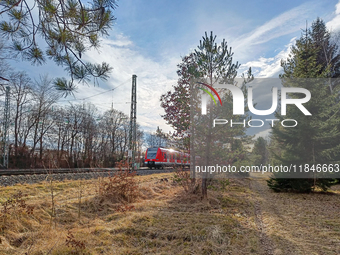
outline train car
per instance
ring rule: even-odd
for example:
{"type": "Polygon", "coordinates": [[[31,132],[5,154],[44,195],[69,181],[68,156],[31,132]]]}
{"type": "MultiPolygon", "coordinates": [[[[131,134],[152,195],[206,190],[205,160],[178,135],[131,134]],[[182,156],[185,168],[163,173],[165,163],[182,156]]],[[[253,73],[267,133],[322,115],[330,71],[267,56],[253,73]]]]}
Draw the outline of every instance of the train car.
{"type": "Polygon", "coordinates": [[[168,149],[160,147],[151,147],[153,148],[148,148],[145,154],[145,165],[150,169],[154,168],[156,169],[163,168],[167,166],[171,167],[178,166],[187,167],[185,166],[190,166],[190,156],[189,154],[173,150],[174,149],[168,149]]]}

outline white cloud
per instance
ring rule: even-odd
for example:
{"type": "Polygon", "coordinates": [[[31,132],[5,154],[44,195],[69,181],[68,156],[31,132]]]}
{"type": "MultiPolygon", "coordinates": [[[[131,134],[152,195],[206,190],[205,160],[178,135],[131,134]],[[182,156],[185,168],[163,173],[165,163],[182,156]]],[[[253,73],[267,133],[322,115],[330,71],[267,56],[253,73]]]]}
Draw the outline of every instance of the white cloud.
{"type": "Polygon", "coordinates": [[[263,137],[265,140],[269,140],[271,133],[271,128],[264,130],[256,134],[255,135],[253,139],[254,140],[255,140],[259,137],[263,137]]]}
{"type": "Polygon", "coordinates": [[[336,7],[335,14],[340,15],[340,0],[335,7],[336,7]]]}
{"type": "Polygon", "coordinates": [[[340,30],[340,0],[336,5],[333,19],[326,23],[327,28],[332,31],[336,31],[340,30]]]}
{"type": "Polygon", "coordinates": [[[283,60],[287,59],[290,52],[291,46],[294,45],[296,39],[294,36],[287,45],[285,45],[283,50],[281,50],[278,54],[273,57],[269,58],[260,57],[258,60],[250,61],[246,63],[241,65],[241,70],[248,70],[249,67],[251,67],[255,77],[261,78],[278,77],[278,73],[282,72],[281,64],[281,60],[283,60]]]}
{"type": "Polygon", "coordinates": [[[105,44],[114,46],[118,46],[123,47],[132,46],[133,44],[131,40],[130,40],[122,34],[118,34],[116,35],[116,39],[115,41],[111,40],[103,40],[105,44]]]}
{"type": "Polygon", "coordinates": [[[114,68],[108,81],[98,87],[79,85],[78,89],[77,98],[85,98],[107,91],[106,93],[86,99],[86,101],[91,101],[101,111],[110,110],[112,103],[114,108],[123,112],[129,116],[130,110],[132,79],[133,74],[137,74],[137,122],[145,129],[149,131],[155,131],[158,125],[162,129],[167,132],[171,130],[165,123],[161,116],[164,112],[160,105],[160,96],[170,90],[173,84],[177,83],[176,65],[181,61],[180,57],[176,58],[171,58],[158,62],[144,56],[136,50],[134,44],[127,38],[120,34],[111,40],[107,39],[102,41],[99,55],[97,51],[89,51],[83,59],[95,63],[107,62],[114,68]],[[113,91],[108,91],[113,88],[117,88],[113,91]]]}
{"type": "Polygon", "coordinates": [[[304,20],[316,7],[317,3],[313,1],[301,5],[283,13],[267,22],[253,31],[249,33],[243,35],[232,42],[234,46],[235,51],[241,51],[243,55],[247,54],[252,51],[251,49],[256,45],[262,44],[279,37],[293,33],[300,30],[301,24],[304,20]]]}
{"type": "MultiPolygon", "coordinates": [[[[288,27],[287,32],[292,31],[298,27],[292,26],[292,22],[294,24],[294,19],[298,19],[298,11],[303,10],[306,4],[304,4],[278,16],[257,29],[251,34],[245,35],[236,40],[242,41],[243,44],[248,44],[244,46],[249,48],[253,45],[262,43],[270,40],[277,36],[282,36],[281,32],[274,31],[273,35],[267,37],[266,34],[273,30],[275,30],[279,27],[284,28],[288,27]],[[266,39],[256,40],[261,37],[266,39]],[[285,23],[285,25],[280,25],[281,22],[285,23]],[[244,41],[243,38],[247,38],[244,41]]],[[[280,72],[283,72],[280,64],[282,59],[287,59],[290,52],[291,46],[296,42],[296,36],[290,40],[289,44],[285,45],[283,50],[273,57],[267,58],[261,57],[256,60],[249,61],[246,63],[241,65],[240,70],[243,71],[247,70],[251,66],[255,77],[261,78],[277,77],[280,72]]],[[[340,30],[340,0],[335,7],[334,17],[330,21],[326,23],[327,28],[333,31],[340,30]]],[[[238,47],[241,47],[241,44],[238,44],[238,47]]],[[[307,11],[307,9],[303,11],[307,11]]]]}

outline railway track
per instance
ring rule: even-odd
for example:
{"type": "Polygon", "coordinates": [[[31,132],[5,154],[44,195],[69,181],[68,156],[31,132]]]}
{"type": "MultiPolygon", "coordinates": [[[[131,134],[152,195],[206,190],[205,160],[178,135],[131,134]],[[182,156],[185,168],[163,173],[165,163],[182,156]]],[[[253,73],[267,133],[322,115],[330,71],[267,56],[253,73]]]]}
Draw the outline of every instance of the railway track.
{"type": "MultiPolygon", "coordinates": [[[[59,174],[78,173],[103,173],[107,172],[109,173],[114,172],[120,170],[117,168],[61,168],[59,169],[4,169],[0,170],[0,176],[26,175],[30,175],[51,174],[59,174]]],[[[139,174],[143,172],[143,171],[154,172],[162,172],[162,170],[151,170],[146,167],[141,167],[141,168],[137,170],[137,174],[139,174]]],[[[174,168],[166,168],[165,167],[164,172],[173,171],[174,171],[174,168]]]]}
{"type": "MultiPolygon", "coordinates": [[[[96,179],[102,177],[108,177],[114,175],[118,168],[85,168],[83,169],[36,169],[0,170],[0,186],[12,186],[18,184],[30,184],[37,183],[48,180],[62,181],[67,180],[83,180],[96,179]]],[[[151,170],[147,168],[142,168],[136,171],[138,175],[149,175],[159,173],[168,173],[176,171],[174,168],[169,167],[164,169],[157,169],[151,170]]]]}

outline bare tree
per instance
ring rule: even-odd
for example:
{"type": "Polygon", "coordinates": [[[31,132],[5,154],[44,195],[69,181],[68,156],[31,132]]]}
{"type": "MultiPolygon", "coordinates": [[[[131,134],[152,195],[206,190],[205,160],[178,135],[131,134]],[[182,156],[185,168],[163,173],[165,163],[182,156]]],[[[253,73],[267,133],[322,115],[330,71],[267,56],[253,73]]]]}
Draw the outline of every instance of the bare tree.
{"type": "Polygon", "coordinates": [[[32,98],[35,103],[32,110],[32,130],[33,128],[32,137],[32,142],[31,155],[33,155],[38,144],[39,144],[39,156],[42,160],[43,148],[43,138],[46,133],[52,128],[53,123],[53,119],[51,115],[52,106],[57,102],[61,95],[54,89],[53,84],[53,80],[46,75],[41,77],[39,81],[35,81],[35,85],[32,92],[32,98]]]}
{"type": "Polygon", "coordinates": [[[14,136],[14,153],[17,158],[18,154],[18,150],[21,145],[22,147],[21,140],[20,131],[22,124],[24,116],[27,110],[26,107],[29,103],[32,90],[31,81],[27,74],[22,72],[11,73],[10,78],[11,96],[14,104],[12,108],[13,109],[12,118],[14,126],[13,134],[14,136]]]}

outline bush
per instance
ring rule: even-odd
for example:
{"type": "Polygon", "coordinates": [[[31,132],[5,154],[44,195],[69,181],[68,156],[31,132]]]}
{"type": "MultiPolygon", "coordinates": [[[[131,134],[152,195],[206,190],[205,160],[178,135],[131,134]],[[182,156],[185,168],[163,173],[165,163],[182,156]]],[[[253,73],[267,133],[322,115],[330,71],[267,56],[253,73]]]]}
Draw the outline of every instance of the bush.
{"type": "Polygon", "coordinates": [[[139,195],[139,186],[137,181],[135,177],[137,172],[129,172],[127,163],[118,163],[118,168],[119,168],[118,172],[113,175],[113,176],[106,179],[102,179],[99,185],[99,195],[112,201],[119,202],[127,202],[129,203],[134,201],[139,195]]]}
{"type": "Polygon", "coordinates": [[[190,171],[186,171],[182,169],[184,168],[179,168],[175,173],[173,179],[176,183],[183,187],[184,190],[189,193],[195,193],[198,191],[199,187],[199,186],[195,178],[191,178],[190,175],[190,171]]]}
{"type": "Polygon", "coordinates": [[[221,180],[217,180],[211,181],[207,188],[213,190],[217,191],[219,190],[221,191],[225,191],[228,185],[230,185],[230,183],[229,179],[219,179],[221,180]]]}
{"type": "Polygon", "coordinates": [[[270,188],[276,192],[295,192],[308,193],[312,191],[317,187],[322,189],[322,191],[327,191],[330,187],[336,183],[333,179],[295,179],[275,178],[273,177],[269,179],[271,180],[267,180],[267,184],[270,188]]]}

